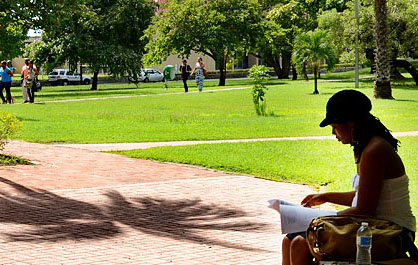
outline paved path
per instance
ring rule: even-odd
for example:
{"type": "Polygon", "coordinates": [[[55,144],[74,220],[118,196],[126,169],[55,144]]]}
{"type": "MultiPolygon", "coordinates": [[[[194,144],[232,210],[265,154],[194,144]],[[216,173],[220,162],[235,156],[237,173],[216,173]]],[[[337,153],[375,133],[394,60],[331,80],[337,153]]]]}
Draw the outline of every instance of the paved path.
{"type": "Polygon", "coordinates": [[[5,147],[7,153],[27,158],[35,165],[7,167],[0,167],[0,264],[280,264],[281,237],[279,214],[266,207],[267,200],[278,197],[295,202],[300,201],[304,195],[313,191],[307,186],[275,182],[198,168],[132,159],[117,155],[59,146],[45,145],[13,141],[5,147]]]}
{"type": "MultiPolygon", "coordinates": [[[[157,96],[176,95],[187,94],[184,92],[165,92],[167,93],[149,94],[132,95],[120,96],[103,97],[85,98],[72,99],[60,100],[55,100],[45,101],[48,102],[69,102],[82,101],[103,100],[109,99],[124,98],[144,97],[157,96]]],[[[188,94],[201,93],[209,93],[226,91],[241,90],[246,89],[251,87],[236,87],[234,88],[215,89],[207,90],[203,90],[202,92],[196,91],[189,91],[188,94]]]]}
{"type": "MultiPolygon", "coordinates": [[[[127,150],[142,149],[146,149],[154,147],[169,146],[180,146],[202,144],[230,143],[245,142],[275,141],[284,141],[307,140],[316,140],[335,139],[335,136],[308,136],[304,137],[288,137],[268,138],[246,139],[219,140],[195,141],[182,141],[160,142],[153,142],[131,143],[124,143],[102,144],[57,144],[54,146],[59,146],[96,151],[106,151],[127,150]]],[[[410,131],[408,132],[396,132],[392,133],[395,137],[408,136],[418,136],[418,131],[410,131]]]]}

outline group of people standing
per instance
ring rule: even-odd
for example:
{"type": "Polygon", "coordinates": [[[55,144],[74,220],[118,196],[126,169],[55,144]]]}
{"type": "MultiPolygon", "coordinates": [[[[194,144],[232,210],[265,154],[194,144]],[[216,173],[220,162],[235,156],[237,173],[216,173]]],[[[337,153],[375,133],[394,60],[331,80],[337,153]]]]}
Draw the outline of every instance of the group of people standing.
{"type": "MultiPolygon", "coordinates": [[[[35,82],[37,78],[38,74],[37,68],[32,61],[26,58],[25,63],[21,70],[22,94],[24,103],[34,103],[35,93],[35,82]]],[[[14,99],[11,94],[11,87],[13,79],[13,76],[16,70],[12,65],[12,60],[6,61],[1,61],[0,74],[1,78],[0,85],[0,96],[3,104],[10,104],[14,103],[14,99]],[[3,90],[7,91],[6,92],[6,98],[4,97],[3,90]]]]}
{"type": "Polygon", "coordinates": [[[188,92],[188,88],[187,81],[190,75],[196,74],[195,75],[195,79],[199,92],[202,92],[204,83],[205,75],[206,77],[206,72],[205,65],[202,58],[198,57],[195,67],[192,70],[191,66],[187,64],[187,60],[183,60],[182,65],[181,65],[179,70],[181,73],[182,79],[184,84],[184,88],[186,93],[188,92]]]}

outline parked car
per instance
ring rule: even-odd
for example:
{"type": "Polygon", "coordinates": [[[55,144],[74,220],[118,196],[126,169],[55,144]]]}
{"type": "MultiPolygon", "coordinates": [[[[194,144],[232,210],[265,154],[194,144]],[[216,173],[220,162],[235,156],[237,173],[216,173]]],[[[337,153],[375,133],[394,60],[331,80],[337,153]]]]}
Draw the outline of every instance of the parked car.
{"type": "MultiPolygon", "coordinates": [[[[71,83],[75,84],[79,84],[80,82],[80,74],[76,72],[71,71],[68,69],[54,69],[53,71],[48,74],[48,80],[51,85],[63,85],[65,86],[71,83]]],[[[82,84],[87,85],[91,83],[91,79],[89,76],[83,75],[83,79],[82,84]]]]}
{"type": "Polygon", "coordinates": [[[157,69],[151,68],[148,68],[141,70],[140,74],[136,77],[138,78],[131,77],[133,76],[128,77],[128,80],[131,82],[159,82],[164,81],[164,77],[162,73],[157,69]]]}

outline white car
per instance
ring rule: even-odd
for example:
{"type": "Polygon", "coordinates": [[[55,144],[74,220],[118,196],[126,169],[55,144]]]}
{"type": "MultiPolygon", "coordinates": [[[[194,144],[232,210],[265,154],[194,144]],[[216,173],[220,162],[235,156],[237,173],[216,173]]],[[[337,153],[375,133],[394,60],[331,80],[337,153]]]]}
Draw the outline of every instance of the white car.
{"type": "Polygon", "coordinates": [[[138,76],[135,81],[135,78],[131,77],[128,78],[130,82],[159,82],[164,81],[164,77],[162,73],[157,69],[151,68],[147,68],[142,70],[139,76],[138,76]]]}
{"type": "MultiPolygon", "coordinates": [[[[48,74],[48,80],[51,85],[63,85],[65,86],[71,83],[75,84],[79,84],[80,82],[80,74],[76,72],[71,71],[68,69],[54,69],[53,71],[48,74]]],[[[91,79],[89,76],[83,75],[83,79],[82,84],[87,85],[91,83],[91,79]]]]}

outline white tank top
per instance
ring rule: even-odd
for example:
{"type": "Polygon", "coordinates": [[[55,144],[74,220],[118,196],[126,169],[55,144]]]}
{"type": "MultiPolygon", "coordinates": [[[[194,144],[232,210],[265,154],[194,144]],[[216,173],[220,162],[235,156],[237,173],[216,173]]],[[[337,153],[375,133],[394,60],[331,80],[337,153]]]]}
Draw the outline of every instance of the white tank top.
{"type": "MultiPolygon", "coordinates": [[[[414,232],[416,231],[416,220],[411,210],[409,192],[409,180],[406,174],[401,177],[390,179],[386,179],[384,180],[377,208],[376,209],[376,217],[391,221],[414,232]]],[[[352,202],[352,207],[356,207],[358,198],[358,192],[360,176],[357,174],[352,177],[352,186],[356,192],[352,202]]]]}

